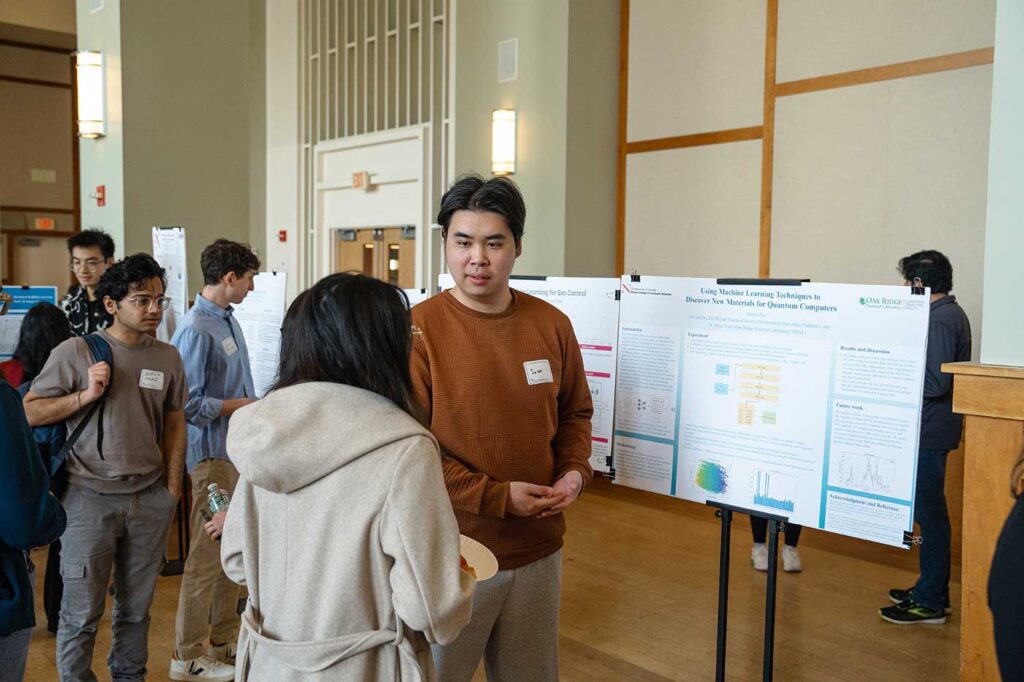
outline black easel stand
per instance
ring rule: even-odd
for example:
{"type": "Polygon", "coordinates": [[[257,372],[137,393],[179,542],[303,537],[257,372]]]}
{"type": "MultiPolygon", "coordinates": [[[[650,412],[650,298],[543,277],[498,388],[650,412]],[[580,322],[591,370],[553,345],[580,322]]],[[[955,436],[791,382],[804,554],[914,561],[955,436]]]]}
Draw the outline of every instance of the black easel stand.
{"type": "Polygon", "coordinates": [[[788,518],[708,500],[706,504],[717,509],[715,513],[722,521],[721,537],[718,615],[716,657],[716,682],[724,682],[725,675],[730,555],[731,532],[732,513],[740,513],[768,520],[768,569],[765,614],[763,669],[762,680],[770,682],[773,677],[775,611],[778,565],[778,537],[788,518]]]}

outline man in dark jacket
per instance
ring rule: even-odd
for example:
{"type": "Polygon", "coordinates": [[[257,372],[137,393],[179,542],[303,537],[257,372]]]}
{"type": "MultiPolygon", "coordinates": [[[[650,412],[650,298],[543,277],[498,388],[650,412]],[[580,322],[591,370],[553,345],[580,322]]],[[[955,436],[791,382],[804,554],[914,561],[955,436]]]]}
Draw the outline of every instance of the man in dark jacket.
{"type": "Polygon", "coordinates": [[[31,632],[35,624],[33,597],[34,570],[26,552],[31,548],[50,544],[63,533],[66,523],[66,515],[60,503],[49,491],[49,480],[24,413],[21,399],[17,391],[0,376],[0,680],[19,680],[23,679],[31,632]]]}
{"type": "Polygon", "coordinates": [[[951,531],[944,491],[947,453],[959,446],[962,428],[962,416],[953,412],[953,377],[940,371],[942,363],[968,361],[971,356],[971,331],[967,316],[950,293],[953,282],[952,267],[948,258],[938,251],[922,251],[899,260],[899,269],[908,285],[919,283],[931,289],[930,313],[916,487],[914,517],[920,529],[921,541],[919,556],[920,576],[916,584],[908,589],[890,589],[889,596],[894,605],[879,609],[882,619],[899,624],[944,623],[951,610],[949,595],[951,531]]]}

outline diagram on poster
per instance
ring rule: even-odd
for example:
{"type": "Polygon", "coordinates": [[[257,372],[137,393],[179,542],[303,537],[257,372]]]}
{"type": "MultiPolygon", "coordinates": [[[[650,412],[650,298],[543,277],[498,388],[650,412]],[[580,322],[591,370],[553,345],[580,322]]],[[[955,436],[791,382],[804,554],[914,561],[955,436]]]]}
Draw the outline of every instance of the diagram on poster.
{"type": "Polygon", "coordinates": [[[788,517],[793,522],[901,547],[911,524],[928,316],[927,296],[913,294],[909,288],[805,283],[801,286],[719,285],[715,280],[645,277],[640,281],[622,280],[615,438],[616,483],[697,501],[714,500],[788,517]]]}
{"type": "Polygon", "coordinates": [[[253,280],[254,288],[242,303],[235,306],[234,316],[242,330],[249,353],[250,365],[257,397],[263,398],[276,380],[280,353],[281,333],[286,307],[287,272],[259,272],[253,280]]]}
{"type": "MultiPolygon", "coordinates": [[[[555,306],[569,318],[580,347],[594,409],[592,420],[592,452],[590,462],[593,470],[608,473],[611,469],[611,447],[616,407],[615,394],[618,345],[619,280],[614,278],[525,277],[512,277],[509,284],[512,288],[542,299],[555,306]]],[[[439,291],[454,287],[454,281],[449,274],[441,274],[438,279],[439,291]]]]}

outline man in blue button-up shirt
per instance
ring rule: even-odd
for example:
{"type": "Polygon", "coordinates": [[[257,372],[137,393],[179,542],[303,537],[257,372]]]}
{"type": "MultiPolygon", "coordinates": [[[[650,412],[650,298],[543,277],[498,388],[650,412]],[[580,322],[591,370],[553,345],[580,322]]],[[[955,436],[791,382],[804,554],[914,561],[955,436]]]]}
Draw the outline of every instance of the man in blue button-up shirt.
{"type": "Polygon", "coordinates": [[[183,358],[189,389],[185,411],[188,427],[187,468],[192,482],[191,543],[182,578],[176,624],[176,645],[170,668],[170,679],[233,680],[233,661],[239,626],[237,611],[238,587],[223,574],[218,546],[210,537],[218,538],[224,512],[217,514],[208,528],[201,511],[207,506],[207,487],[213,482],[232,494],[239,475],[226,454],[226,440],[230,414],[256,399],[247,348],[239,325],[234,318],[232,304],[240,304],[252,289],[261,262],[249,246],[220,238],[204,250],[201,257],[204,287],[171,340],[183,358]],[[211,647],[208,652],[204,646],[208,637],[211,647]]]}

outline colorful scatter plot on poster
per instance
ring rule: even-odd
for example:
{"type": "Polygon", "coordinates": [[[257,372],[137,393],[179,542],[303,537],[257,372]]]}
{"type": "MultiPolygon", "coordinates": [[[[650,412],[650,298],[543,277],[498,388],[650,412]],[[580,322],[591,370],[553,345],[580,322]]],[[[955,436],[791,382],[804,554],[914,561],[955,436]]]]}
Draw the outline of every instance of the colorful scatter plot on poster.
{"type": "Polygon", "coordinates": [[[728,490],[729,480],[729,474],[725,467],[717,463],[708,461],[702,461],[698,466],[695,479],[696,484],[702,489],[708,492],[718,494],[724,493],[728,490]]]}

